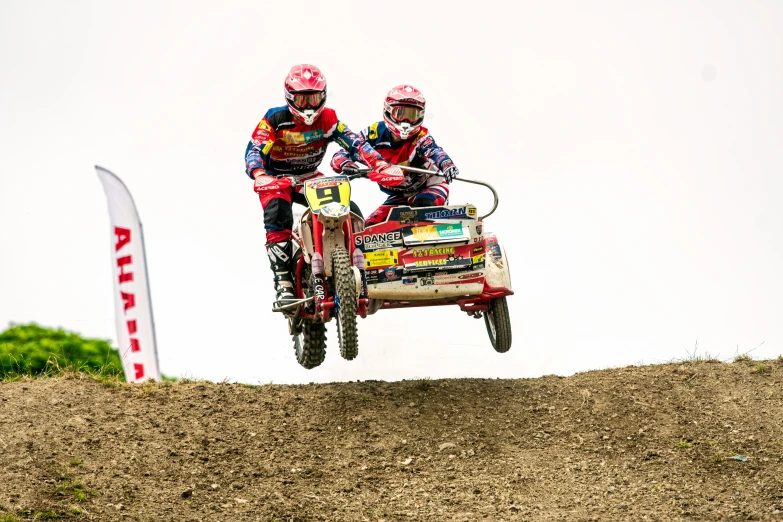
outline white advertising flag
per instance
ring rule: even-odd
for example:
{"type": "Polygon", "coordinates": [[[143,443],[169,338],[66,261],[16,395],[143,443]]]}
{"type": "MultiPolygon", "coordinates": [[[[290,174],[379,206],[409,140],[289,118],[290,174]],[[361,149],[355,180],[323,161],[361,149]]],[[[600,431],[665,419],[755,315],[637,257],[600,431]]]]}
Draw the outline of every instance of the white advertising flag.
{"type": "Polygon", "coordinates": [[[140,382],[150,379],[161,380],[158,362],[152,309],[148,281],[142,227],[132,196],[123,182],[115,175],[102,167],[96,166],[97,173],[102,183],[107,199],[111,225],[112,246],[111,247],[114,278],[115,310],[119,349],[127,382],[140,382]]]}

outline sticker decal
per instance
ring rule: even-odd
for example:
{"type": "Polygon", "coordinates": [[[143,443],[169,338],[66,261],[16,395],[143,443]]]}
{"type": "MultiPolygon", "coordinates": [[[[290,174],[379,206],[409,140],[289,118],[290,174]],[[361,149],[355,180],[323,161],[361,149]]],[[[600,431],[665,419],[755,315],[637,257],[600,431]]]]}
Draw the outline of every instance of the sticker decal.
{"type": "Polygon", "coordinates": [[[365,253],[365,264],[366,268],[376,268],[397,265],[399,257],[397,249],[392,249],[390,250],[379,250],[365,253]]]}

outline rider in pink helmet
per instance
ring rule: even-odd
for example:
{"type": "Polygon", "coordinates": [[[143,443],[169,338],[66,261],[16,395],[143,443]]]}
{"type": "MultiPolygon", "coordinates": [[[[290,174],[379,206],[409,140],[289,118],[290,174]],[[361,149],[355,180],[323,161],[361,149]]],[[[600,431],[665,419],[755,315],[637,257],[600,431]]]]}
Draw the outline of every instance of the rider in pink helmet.
{"type": "Polygon", "coordinates": [[[245,152],[246,174],[255,180],[254,190],[259,195],[264,214],[267,253],[271,262],[278,304],[295,298],[292,276],[292,254],[291,231],[293,224],[292,202],[307,205],[303,194],[291,188],[291,176],[307,178],[323,175],[317,170],[322,161],[329,143],[333,141],[339,144],[352,159],[363,162],[372,168],[371,179],[388,184],[403,182],[404,178],[399,168],[391,166],[363,139],[348,128],[336,115],[334,110],[326,107],[326,80],[319,68],[309,64],[299,64],[291,69],[284,82],[285,105],[269,109],[253,132],[245,152]]]}
{"type": "MultiPolygon", "coordinates": [[[[384,221],[393,207],[404,205],[416,207],[445,205],[448,200],[449,184],[458,174],[458,169],[445,151],[437,145],[427,129],[422,126],[425,113],[426,101],[421,91],[410,85],[398,85],[390,90],[384,101],[383,120],[372,124],[358,135],[369,143],[387,162],[430,170],[431,174],[405,172],[405,181],[395,186],[380,186],[381,190],[388,195],[387,200],[365,221],[368,226],[384,221]]],[[[332,157],[331,166],[335,172],[350,172],[360,168],[353,159],[343,151],[339,151],[332,157]]]]}

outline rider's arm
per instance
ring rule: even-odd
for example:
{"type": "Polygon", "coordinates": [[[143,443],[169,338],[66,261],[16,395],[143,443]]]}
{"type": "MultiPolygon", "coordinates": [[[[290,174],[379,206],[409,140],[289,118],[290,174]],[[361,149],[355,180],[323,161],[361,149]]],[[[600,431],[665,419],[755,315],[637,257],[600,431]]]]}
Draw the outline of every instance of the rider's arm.
{"type": "Polygon", "coordinates": [[[387,164],[382,157],[361,134],[357,134],[353,132],[342,122],[337,120],[335,126],[330,129],[325,137],[328,139],[337,143],[345,150],[350,158],[355,161],[359,161],[374,169],[378,163],[387,164]]]}
{"type": "MultiPolygon", "coordinates": [[[[329,166],[336,172],[341,172],[343,164],[355,161],[345,149],[339,149],[333,156],[329,166]]],[[[368,139],[368,129],[364,129],[358,133],[358,137],[371,145],[374,145],[374,140],[368,139]]]]}
{"type": "Polygon", "coordinates": [[[267,118],[269,114],[268,112],[255,129],[248,144],[245,155],[246,169],[246,174],[252,179],[255,177],[253,172],[258,169],[265,171],[270,152],[276,139],[276,135],[267,118]]]}
{"type": "Polygon", "coordinates": [[[426,130],[422,130],[417,138],[416,149],[416,154],[421,158],[434,164],[437,169],[442,172],[449,168],[455,166],[452,160],[449,156],[441,147],[437,145],[433,137],[426,130]]]}

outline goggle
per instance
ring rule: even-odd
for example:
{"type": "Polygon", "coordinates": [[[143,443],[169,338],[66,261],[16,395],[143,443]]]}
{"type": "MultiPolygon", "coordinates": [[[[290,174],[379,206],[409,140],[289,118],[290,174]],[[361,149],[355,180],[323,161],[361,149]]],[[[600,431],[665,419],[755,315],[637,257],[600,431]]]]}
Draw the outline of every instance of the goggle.
{"type": "Polygon", "coordinates": [[[286,96],[294,106],[300,109],[307,109],[309,108],[314,109],[319,107],[324,101],[326,97],[326,93],[322,90],[317,92],[303,93],[286,93],[286,96]]]}
{"type": "Polygon", "coordinates": [[[417,123],[424,118],[424,109],[418,107],[403,105],[398,105],[390,107],[390,116],[393,121],[398,122],[407,122],[413,124],[417,123]]]}

